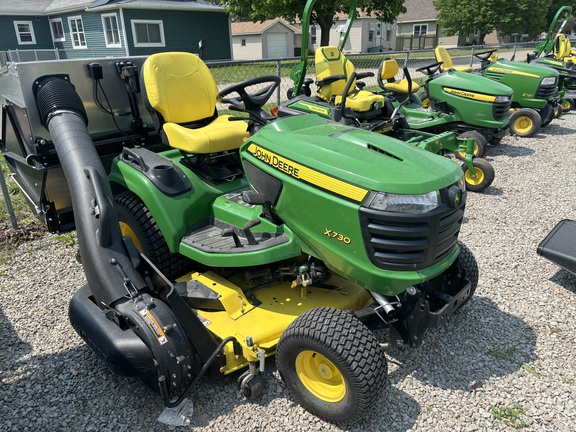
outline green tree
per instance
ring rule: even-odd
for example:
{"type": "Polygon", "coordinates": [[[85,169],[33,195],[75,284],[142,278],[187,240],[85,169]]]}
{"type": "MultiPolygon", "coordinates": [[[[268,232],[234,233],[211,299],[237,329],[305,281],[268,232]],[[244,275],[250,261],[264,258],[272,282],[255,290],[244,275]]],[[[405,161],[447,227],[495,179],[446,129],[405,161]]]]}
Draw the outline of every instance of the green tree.
{"type": "Polygon", "coordinates": [[[545,23],[545,15],[552,0],[518,0],[514,1],[504,0],[435,0],[434,4],[438,11],[438,23],[446,34],[450,36],[458,33],[467,34],[479,29],[480,33],[479,43],[483,43],[485,35],[495,30],[505,34],[519,33],[534,36],[540,32],[545,23]]]}
{"type": "MultiPolygon", "coordinates": [[[[290,22],[301,20],[307,0],[263,0],[256,2],[252,0],[218,0],[227,5],[230,13],[244,20],[261,21],[280,17],[290,22]]],[[[329,31],[334,22],[337,12],[348,13],[349,3],[342,0],[317,0],[310,19],[321,28],[321,46],[329,45],[329,31]]],[[[392,23],[400,13],[405,13],[404,0],[357,0],[357,8],[369,14],[376,17],[383,22],[392,23]]]]}

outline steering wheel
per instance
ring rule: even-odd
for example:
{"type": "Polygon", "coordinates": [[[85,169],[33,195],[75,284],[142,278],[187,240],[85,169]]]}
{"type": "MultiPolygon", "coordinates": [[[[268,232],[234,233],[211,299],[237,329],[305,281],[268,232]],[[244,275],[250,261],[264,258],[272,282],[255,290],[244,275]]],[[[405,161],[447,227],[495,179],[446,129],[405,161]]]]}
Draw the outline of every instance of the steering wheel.
{"type": "Polygon", "coordinates": [[[490,58],[493,53],[497,51],[498,50],[495,49],[486,51],[482,52],[476,53],[473,55],[480,60],[482,62],[486,61],[490,58]]]}
{"type": "Polygon", "coordinates": [[[431,76],[435,74],[440,68],[440,66],[444,63],[441,61],[419,68],[415,69],[418,72],[420,72],[428,76],[431,76]]]}
{"type": "Polygon", "coordinates": [[[272,75],[253,78],[228,87],[218,93],[218,100],[224,103],[229,103],[238,110],[253,113],[258,112],[267,101],[277,88],[281,81],[280,77],[272,75]],[[270,83],[263,88],[249,94],[246,90],[249,86],[270,83]],[[226,97],[236,92],[240,98],[236,97],[226,97]]]}

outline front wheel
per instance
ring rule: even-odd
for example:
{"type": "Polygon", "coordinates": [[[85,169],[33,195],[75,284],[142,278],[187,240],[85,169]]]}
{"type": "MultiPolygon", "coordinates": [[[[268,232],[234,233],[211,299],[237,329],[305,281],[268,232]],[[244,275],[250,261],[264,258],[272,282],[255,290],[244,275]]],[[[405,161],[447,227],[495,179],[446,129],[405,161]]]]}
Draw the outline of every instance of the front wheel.
{"type": "MultiPolygon", "coordinates": [[[[485,154],[488,143],[486,139],[480,132],[473,130],[461,133],[457,138],[470,139],[474,139],[474,157],[481,157],[485,154]]],[[[454,152],[454,154],[457,159],[464,160],[466,155],[465,151],[461,152],[454,152]]]]}
{"type": "Polygon", "coordinates": [[[540,130],[542,123],[540,116],[535,110],[528,108],[523,108],[515,110],[511,115],[509,122],[510,133],[522,137],[531,137],[537,134],[540,130]]]}
{"type": "Polygon", "coordinates": [[[570,112],[573,108],[574,110],[574,103],[575,105],[574,99],[570,98],[566,98],[561,102],[561,106],[563,110],[563,112],[570,112]]]}
{"type": "Polygon", "coordinates": [[[493,167],[489,162],[484,159],[478,158],[473,159],[474,172],[472,173],[465,164],[463,166],[466,189],[473,192],[481,192],[491,185],[495,177],[495,172],[493,167]]]}
{"type": "Polygon", "coordinates": [[[559,104],[554,107],[554,117],[555,119],[560,118],[563,114],[563,109],[561,105],[559,104]]]}
{"type": "Polygon", "coordinates": [[[283,381],[305,409],[329,421],[340,423],[351,423],[361,420],[378,400],[385,386],[387,374],[387,363],[383,351],[373,333],[353,315],[336,309],[323,307],[307,311],[290,324],[281,336],[277,347],[276,358],[277,366],[283,381]]]}
{"type": "Polygon", "coordinates": [[[460,307],[467,303],[474,294],[477,288],[478,284],[479,276],[479,272],[478,265],[476,259],[473,254],[467,246],[463,242],[458,241],[458,245],[460,248],[460,253],[458,257],[457,265],[460,270],[463,271],[464,275],[471,283],[470,291],[470,295],[464,303],[460,307]]]}

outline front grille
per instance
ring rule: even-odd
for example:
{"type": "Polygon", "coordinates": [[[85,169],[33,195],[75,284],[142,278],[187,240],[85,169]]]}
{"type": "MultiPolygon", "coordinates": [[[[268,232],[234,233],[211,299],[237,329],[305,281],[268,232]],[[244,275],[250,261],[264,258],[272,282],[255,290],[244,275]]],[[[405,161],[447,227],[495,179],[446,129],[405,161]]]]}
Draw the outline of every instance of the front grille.
{"type": "MultiPolygon", "coordinates": [[[[463,218],[465,204],[463,199],[459,207],[455,208],[445,204],[431,212],[424,214],[415,214],[379,211],[361,207],[360,216],[363,238],[368,256],[372,263],[379,268],[387,270],[400,271],[410,271],[421,270],[432,266],[444,259],[451,251],[457,240],[463,218]]],[[[441,194],[443,202],[447,202],[447,191],[443,190],[441,194]]]]}
{"type": "Polygon", "coordinates": [[[540,85],[536,93],[536,98],[546,99],[550,98],[554,96],[556,92],[556,86],[554,85],[545,85],[547,86],[540,85]]]}
{"type": "Polygon", "coordinates": [[[510,114],[510,109],[512,105],[512,100],[510,99],[509,101],[505,102],[495,102],[493,105],[493,116],[495,120],[502,120],[509,116],[510,114]]]}

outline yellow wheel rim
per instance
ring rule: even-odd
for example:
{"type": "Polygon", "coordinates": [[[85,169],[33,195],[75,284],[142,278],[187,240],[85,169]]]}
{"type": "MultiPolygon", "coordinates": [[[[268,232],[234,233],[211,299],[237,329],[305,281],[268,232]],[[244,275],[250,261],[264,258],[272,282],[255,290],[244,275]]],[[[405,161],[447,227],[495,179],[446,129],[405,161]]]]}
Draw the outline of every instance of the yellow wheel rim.
{"type": "Polygon", "coordinates": [[[140,251],[142,251],[141,246],[134,232],[131,227],[124,222],[119,222],[120,227],[122,235],[123,236],[127,236],[131,238],[136,248],[140,251]]]}
{"type": "MultiPolygon", "coordinates": [[[[473,153],[477,158],[479,150],[476,141],[474,143],[473,153]]],[[[464,151],[460,152],[458,152],[462,159],[465,159],[467,153],[464,151]]]]}
{"type": "Polygon", "coordinates": [[[341,401],[344,397],[346,393],[346,385],[343,376],[335,365],[328,359],[324,356],[314,351],[308,350],[299,353],[295,360],[295,366],[296,372],[300,380],[306,388],[315,396],[323,401],[335,403],[341,401]]]}
{"type": "Polygon", "coordinates": [[[561,103],[561,107],[565,110],[571,109],[570,108],[571,104],[569,103],[571,102],[565,101],[561,103]]]}
{"type": "Polygon", "coordinates": [[[518,133],[526,133],[530,131],[533,127],[533,123],[531,119],[528,117],[522,116],[515,120],[514,125],[514,127],[518,133]]]}
{"type": "Polygon", "coordinates": [[[465,175],[465,179],[467,183],[473,185],[477,185],[481,184],[484,180],[484,175],[483,171],[479,168],[475,167],[474,169],[474,173],[476,176],[476,178],[473,178],[471,172],[470,174],[470,170],[466,171],[465,175]]]}

